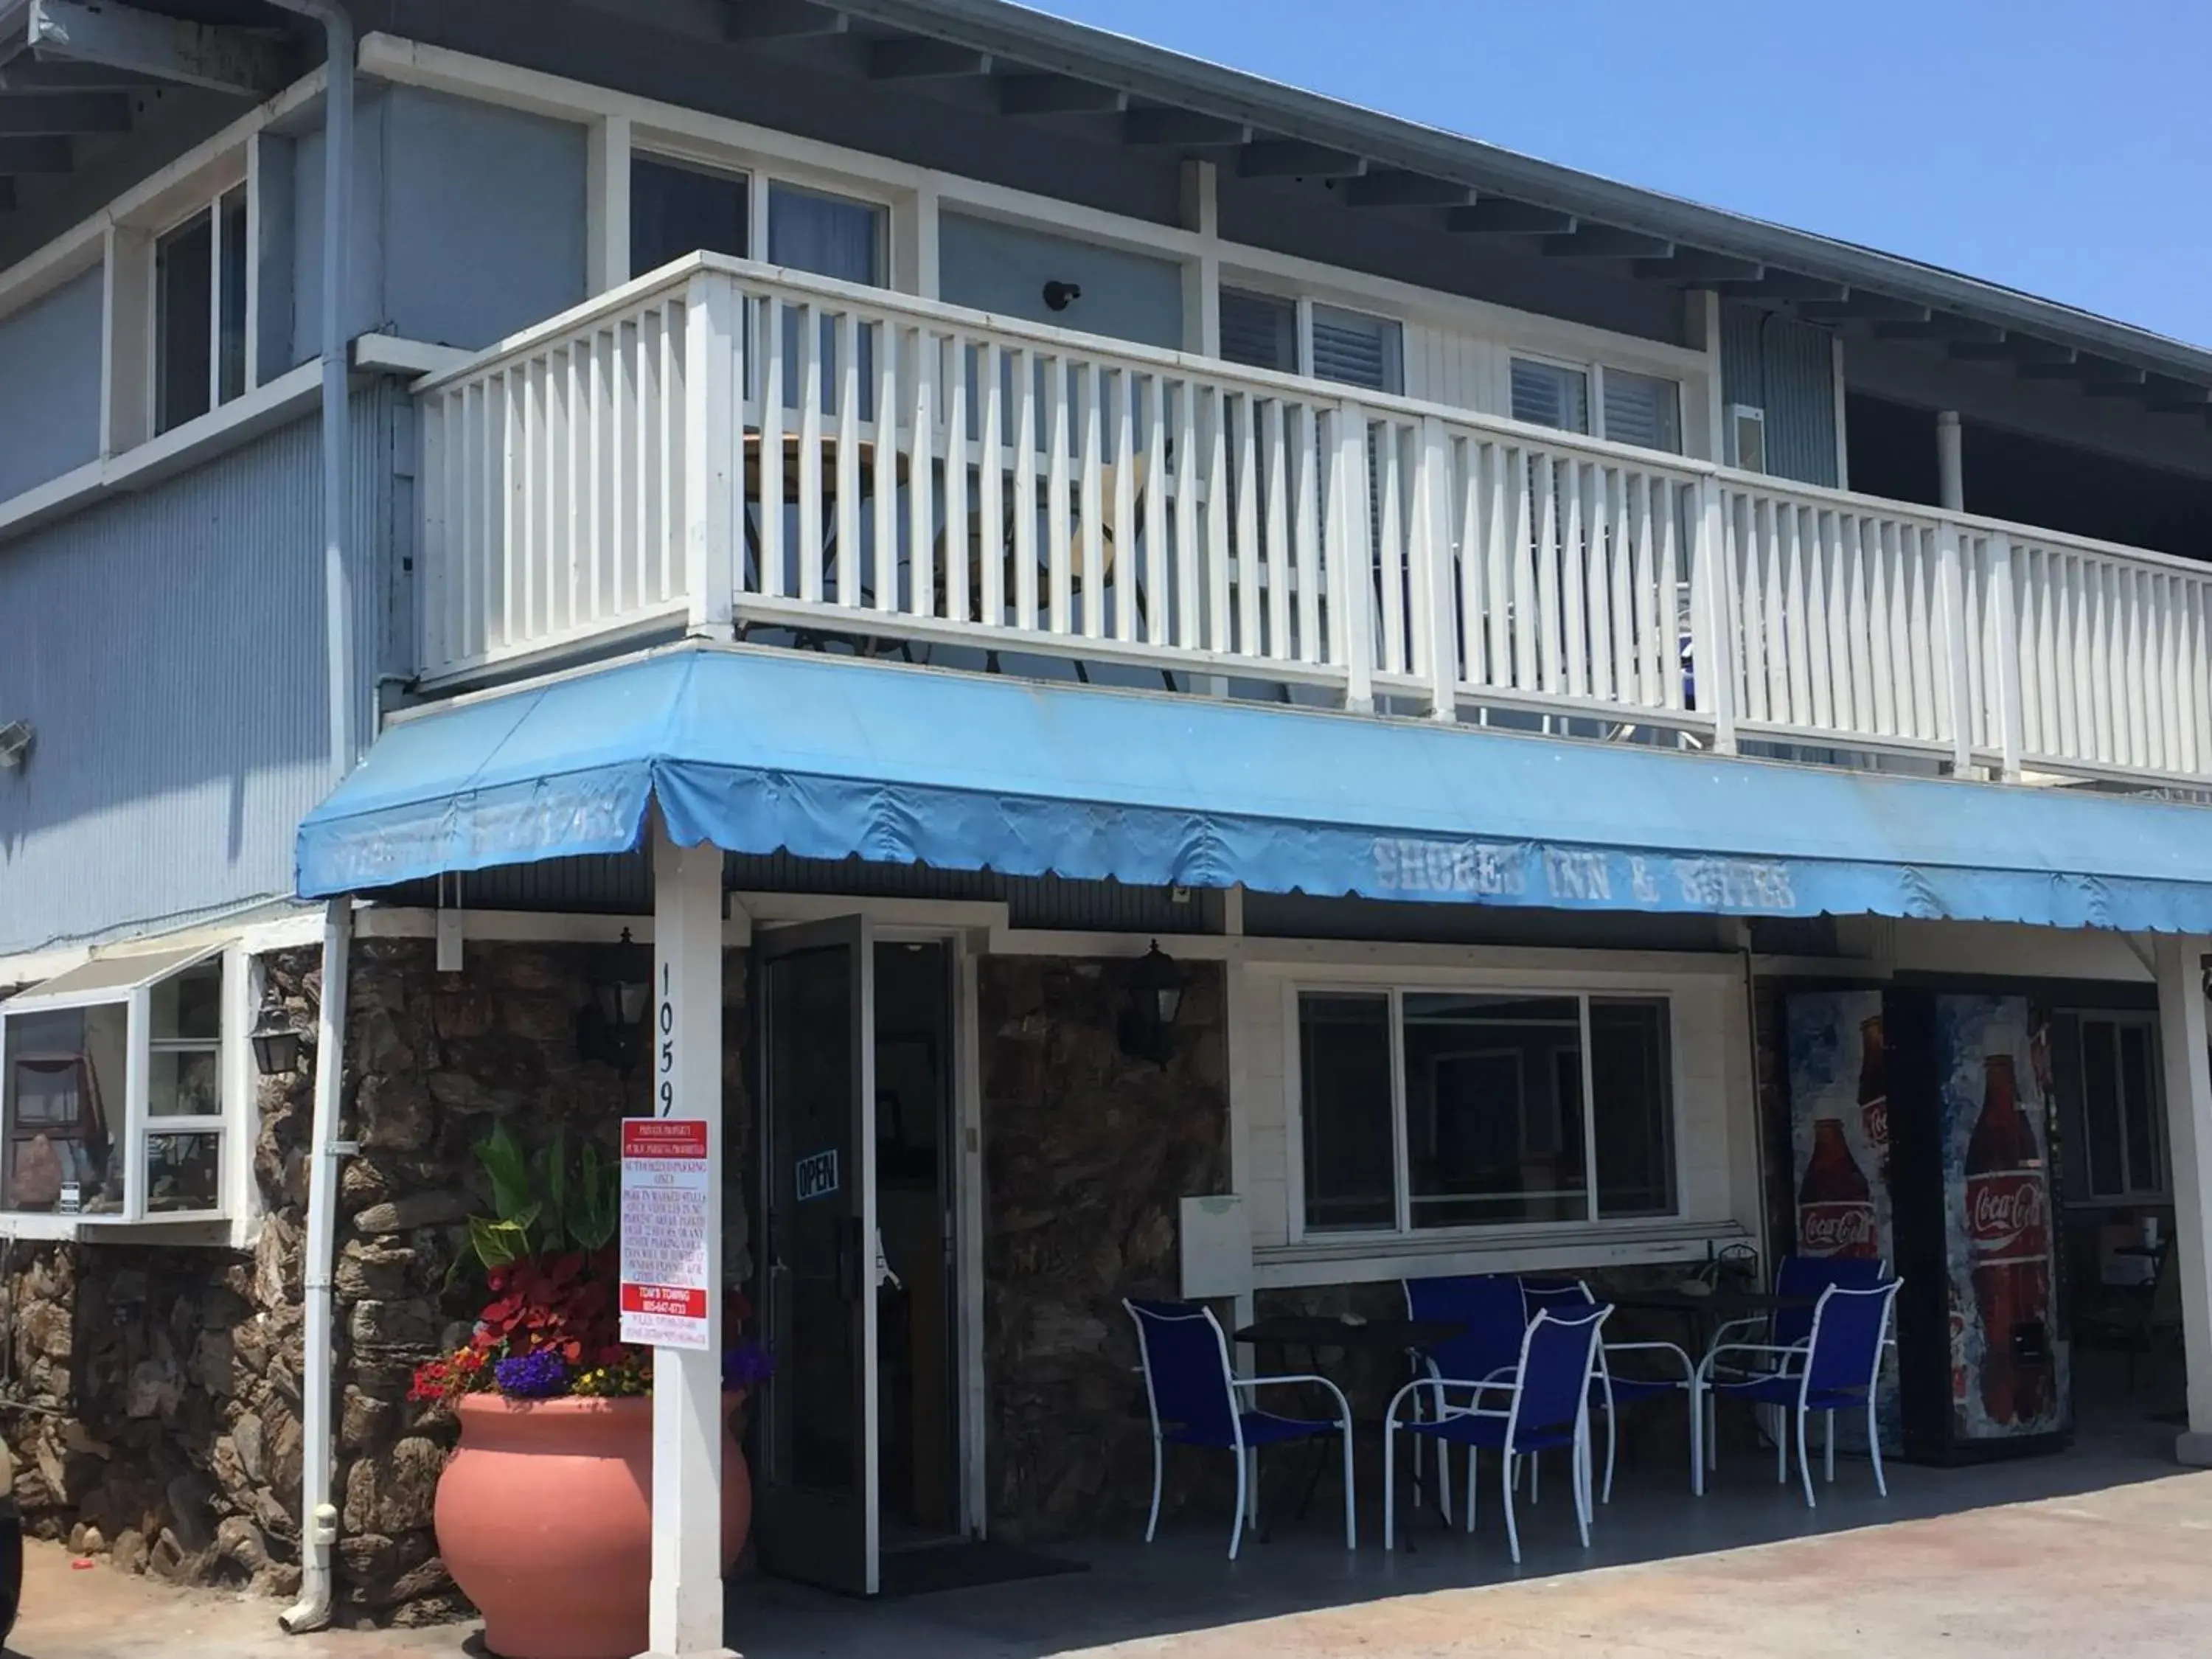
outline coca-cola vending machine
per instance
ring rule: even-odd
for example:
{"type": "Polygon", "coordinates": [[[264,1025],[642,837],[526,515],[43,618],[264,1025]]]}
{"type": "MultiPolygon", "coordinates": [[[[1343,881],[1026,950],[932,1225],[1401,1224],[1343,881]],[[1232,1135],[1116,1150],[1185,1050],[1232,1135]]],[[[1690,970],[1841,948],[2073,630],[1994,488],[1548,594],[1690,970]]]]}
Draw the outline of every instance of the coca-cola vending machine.
{"type": "Polygon", "coordinates": [[[1883,1257],[1905,1281],[1897,1305],[1899,1358],[1880,1405],[1884,1442],[1917,1460],[1947,1463],[2057,1449],[2070,1434],[2069,1358],[2057,1307],[2051,1085],[2046,1016],[2027,997],[1893,989],[1802,992],[1787,1000],[1798,1249],[1802,1253],[1883,1257]]]}

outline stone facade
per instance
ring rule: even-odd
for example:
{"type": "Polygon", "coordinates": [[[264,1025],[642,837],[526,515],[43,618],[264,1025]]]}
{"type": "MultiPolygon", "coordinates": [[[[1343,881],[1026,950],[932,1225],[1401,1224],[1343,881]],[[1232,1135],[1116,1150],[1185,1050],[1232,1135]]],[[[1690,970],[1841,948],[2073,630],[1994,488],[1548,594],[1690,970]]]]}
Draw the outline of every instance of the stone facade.
{"type": "MultiPolygon", "coordinates": [[[[277,1596],[295,1593],[299,1581],[301,1255],[312,1073],[305,1062],[299,1074],[260,1081],[254,1172],[258,1201],[266,1211],[255,1249],[243,1253],[199,1243],[167,1248],[100,1243],[18,1246],[0,1255],[7,1304],[0,1312],[0,1424],[15,1455],[15,1493],[29,1531],[180,1583],[230,1584],[277,1596]]],[[[270,990],[311,1032],[319,990],[313,952],[265,958],[270,990]]]]}
{"type": "MultiPolygon", "coordinates": [[[[356,948],[349,1018],[348,1128],[362,1148],[343,1170],[336,1279],[338,1309],[337,1500],[342,1507],[337,1576],[339,1617],[356,1622],[428,1623],[468,1611],[438,1559],[430,1522],[436,1481],[456,1433],[448,1414],[407,1401],[414,1367],[463,1341],[484,1298],[481,1273],[453,1263],[466,1244],[465,1217],[489,1207],[473,1146],[501,1122],[531,1151],[565,1127],[570,1146],[594,1139],[611,1153],[620,1117],[646,1109],[643,1073],[626,1077],[577,1053],[576,1017],[588,997],[594,951],[587,945],[471,945],[459,974],[439,974],[428,941],[366,941],[356,948]]],[[[726,959],[726,1263],[739,1278],[746,1272],[744,1182],[750,1135],[744,1085],[744,957],[726,959]]]]}
{"type": "MultiPolygon", "coordinates": [[[[994,1533],[1013,1539],[1044,1539],[1140,1522],[1151,1489],[1151,1449],[1133,1332],[1121,1298],[1176,1294],[1178,1200],[1228,1189],[1228,1112],[1223,974],[1216,964],[1191,964],[1172,1060],[1164,1067],[1123,1054],[1115,1038],[1129,963],[996,957],[981,963],[981,1089],[986,1160],[985,1326],[990,1506],[994,1533]]],[[[1220,1459],[1171,1461],[1172,1498],[1193,1480],[1213,1486],[1220,1459]]]]}

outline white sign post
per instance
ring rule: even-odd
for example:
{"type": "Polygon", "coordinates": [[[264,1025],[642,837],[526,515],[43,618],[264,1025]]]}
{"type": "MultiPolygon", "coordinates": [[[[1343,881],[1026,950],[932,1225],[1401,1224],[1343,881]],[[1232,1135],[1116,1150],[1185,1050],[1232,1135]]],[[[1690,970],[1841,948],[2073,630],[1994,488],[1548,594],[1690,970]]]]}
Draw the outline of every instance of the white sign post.
{"type": "Polygon", "coordinates": [[[710,1192],[708,1125],[702,1120],[652,1117],[622,1122],[620,1334],[623,1343],[696,1351],[710,1351],[708,1199],[710,1192]]]}

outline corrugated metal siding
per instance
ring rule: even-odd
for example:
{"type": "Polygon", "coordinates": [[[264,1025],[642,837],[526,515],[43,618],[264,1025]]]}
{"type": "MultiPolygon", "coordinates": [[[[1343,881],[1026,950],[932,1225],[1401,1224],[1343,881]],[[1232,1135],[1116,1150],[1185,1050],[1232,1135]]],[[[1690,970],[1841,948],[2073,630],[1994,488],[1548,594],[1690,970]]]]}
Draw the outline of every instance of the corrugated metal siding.
{"type": "MultiPolygon", "coordinates": [[[[9,642],[0,656],[0,720],[27,720],[37,735],[27,766],[0,775],[0,954],[115,936],[291,893],[296,823],[330,787],[325,665],[319,423],[313,418],[267,435],[189,473],[0,546],[0,611],[9,642]]],[[[354,585],[361,743],[373,723],[368,687],[384,645],[395,390],[382,386],[356,397],[354,585]]]]}
{"type": "Polygon", "coordinates": [[[1823,486],[1837,485],[1837,440],[1832,331],[1744,304],[1723,304],[1723,375],[1724,403],[1750,404],[1765,409],[1767,471],[1776,476],[1823,486]]]}

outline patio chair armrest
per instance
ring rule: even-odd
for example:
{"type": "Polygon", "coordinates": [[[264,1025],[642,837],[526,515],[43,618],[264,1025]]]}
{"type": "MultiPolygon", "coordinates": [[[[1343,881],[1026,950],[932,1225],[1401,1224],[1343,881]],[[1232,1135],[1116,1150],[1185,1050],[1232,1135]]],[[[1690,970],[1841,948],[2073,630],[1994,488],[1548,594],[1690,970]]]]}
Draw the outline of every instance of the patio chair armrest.
{"type": "Polygon", "coordinates": [[[1669,1354],[1680,1362],[1686,1377],[1695,1377],[1698,1365],[1683,1348],[1677,1345],[1662,1341],[1636,1341],[1603,1344],[1604,1355],[1646,1352],[1669,1354]]]}
{"type": "Polygon", "coordinates": [[[1716,1328],[1707,1352],[1725,1345],[1725,1340],[1732,1331],[1757,1328],[1768,1323],[1767,1316],[1755,1316],[1723,1322],[1716,1328]]]}
{"type": "Polygon", "coordinates": [[[1758,1353],[1802,1359],[1809,1352],[1809,1344],[1781,1345],[1768,1343],[1733,1343],[1716,1345],[1709,1350],[1698,1369],[1699,1376],[1709,1376],[1715,1367],[1715,1361],[1724,1352],[1758,1353]]]}
{"type": "Polygon", "coordinates": [[[1396,1422],[1399,1406],[1406,1398],[1425,1389],[1436,1393],[1438,1417],[1464,1415],[1504,1415],[1493,1409],[1481,1407],[1479,1403],[1481,1391],[1512,1392],[1517,1386],[1517,1381],[1505,1382],[1489,1380],[1477,1382],[1452,1378],[1430,1376],[1415,1378],[1403,1385],[1393,1396],[1384,1415],[1386,1425],[1396,1422]],[[1474,1399],[1467,1406],[1454,1406],[1444,1396],[1444,1390],[1452,1389],[1468,1390],[1474,1399]]]}
{"type": "Polygon", "coordinates": [[[1288,1374],[1258,1377],[1232,1379],[1232,1388],[1257,1389],[1261,1387],[1292,1384],[1316,1385],[1327,1390],[1335,1400],[1341,1411],[1341,1421],[1348,1425],[1352,1419],[1348,1401],[1339,1386],[1328,1378],[1315,1374],[1288,1374]]]}

